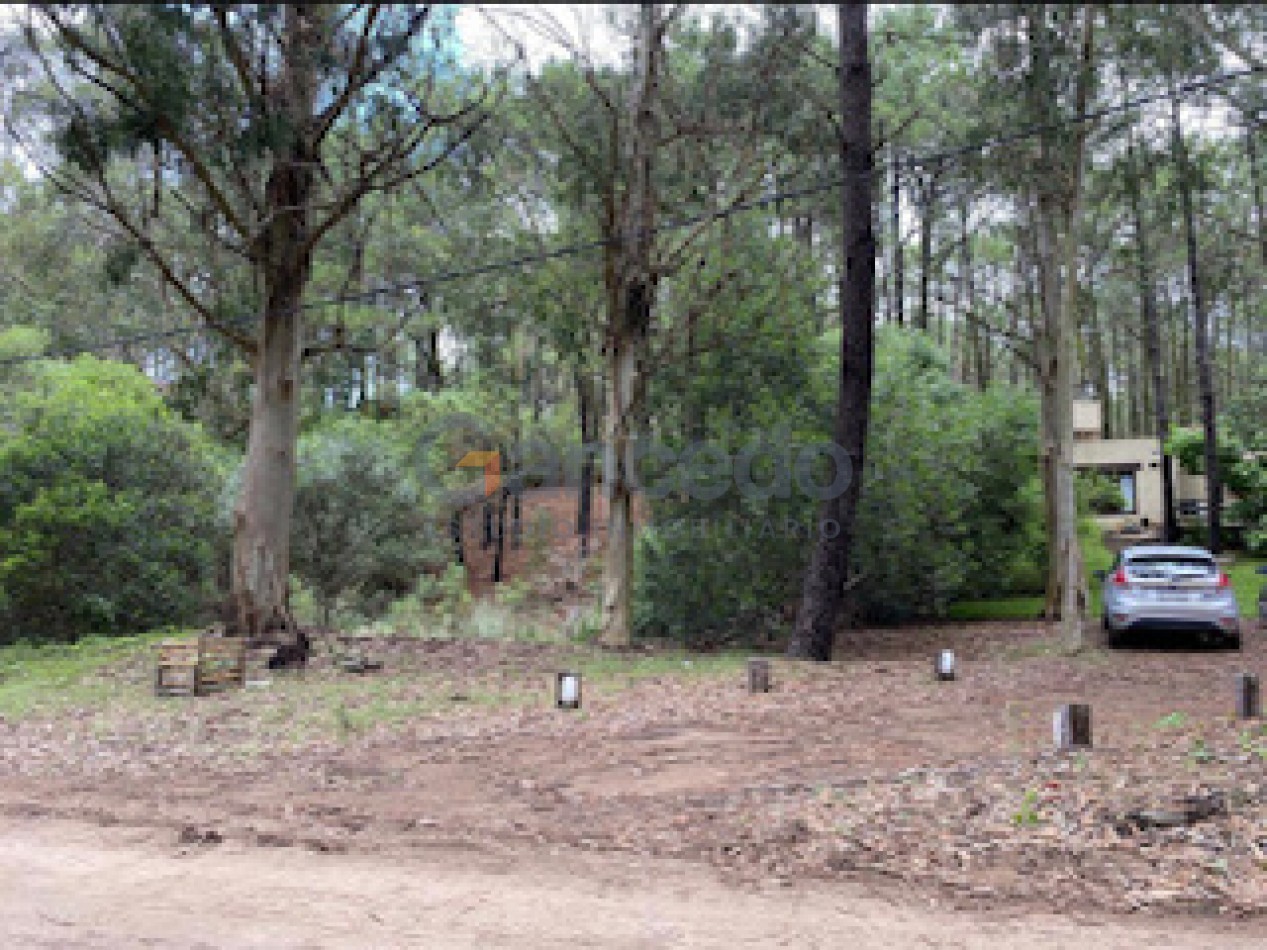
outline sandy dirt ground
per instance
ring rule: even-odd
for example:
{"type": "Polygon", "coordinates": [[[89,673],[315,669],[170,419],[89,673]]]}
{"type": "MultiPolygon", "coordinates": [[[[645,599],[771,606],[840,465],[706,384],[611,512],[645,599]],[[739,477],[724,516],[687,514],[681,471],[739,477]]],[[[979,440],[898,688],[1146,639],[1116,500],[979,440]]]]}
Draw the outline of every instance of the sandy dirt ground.
{"type": "Polygon", "coordinates": [[[1214,922],[1074,919],[1029,911],[1011,915],[945,911],[853,885],[739,888],[721,882],[708,869],[689,863],[519,849],[513,852],[435,849],[404,860],[368,855],[324,855],[303,850],[232,847],[190,849],[151,831],[96,827],[75,822],[0,822],[0,946],[73,950],[129,948],[287,948],[391,948],[536,950],[549,946],[596,948],[699,948],[778,947],[868,950],[921,948],[1022,950],[1160,948],[1215,950],[1263,947],[1267,928],[1214,922]]]}
{"type": "Polygon", "coordinates": [[[389,637],[373,646],[385,668],[362,678],[319,664],[302,676],[195,700],[152,698],[148,662],[102,673],[107,700],[0,722],[0,947],[132,948],[355,947],[888,947],[1083,947],[1267,947],[1267,727],[1230,716],[1235,673],[1267,666],[1267,640],[1257,631],[1240,654],[1187,649],[1123,651],[1071,659],[1048,652],[1051,630],[1040,624],[987,624],[852,633],[840,664],[774,664],[774,691],[748,694],[741,664],[698,674],[677,658],[637,680],[638,659],[549,644],[389,637]],[[1051,709],[1074,700],[1094,703],[1095,747],[1059,756],[1051,751],[1051,709]],[[556,711],[547,698],[554,670],[593,662],[582,711],[556,711]],[[1171,809],[1191,794],[1220,803],[1209,815],[1171,827],[1132,823],[1137,810],[1171,809]],[[930,657],[947,644],[962,658],[958,680],[934,683],[930,657]]]}

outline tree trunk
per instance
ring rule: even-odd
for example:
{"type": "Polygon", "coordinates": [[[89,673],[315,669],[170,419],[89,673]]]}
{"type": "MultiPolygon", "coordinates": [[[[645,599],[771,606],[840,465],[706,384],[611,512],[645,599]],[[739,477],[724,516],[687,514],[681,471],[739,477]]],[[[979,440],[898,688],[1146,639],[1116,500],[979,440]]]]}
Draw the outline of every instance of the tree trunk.
{"type": "Polygon", "coordinates": [[[850,461],[848,486],[825,500],[793,634],[787,654],[794,658],[830,660],[838,620],[846,594],[854,521],[862,484],[872,376],[875,275],[875,247],[872,229],[871,185],[873,161],[871,141],[872,84],[868,47],[867,4],[840,4],[838,10],[840,52],[841,165],[845,178],[842,188],[842,214],[843,264],[840,288],[842,333],[839,391],[834,430],[835,442],[850,461]]]}
{"type": "Polygon", "coordinates": [[[1162,538],[1163,542],[1172,542],[1176,539],[1172,472],[1170,458],[1166,451],[1166,443],[1169,437],[1170,423],[1162,353],[1160,323],[1156,302],[1151,250],[1143,216],[1141,189],[1133,139],[1130,144],[1130,172],[1128,176],[1128,187],[1136,245],[1136,275],[1144,340],[1151,378],[1153,396],[1155,432],[1159,443],[1163,509],[1162,538]]]}
{"type": "Polygon", "coordinates": [[[589,448],[595,441],[595,406],[591,383],[582,371],[578,370],[576,376],[579,433],[582,446],[578,495],[577,524],[576,528],[579,539],[580,558],[584,559],[589,555],[592,517],[592,503],[594,476],[594,459],[589,448]]]}
{"type": "Polygon", "coordinates": [[[255,374],[255,387],[247,452],[235,513],[231,581],[239,632],[255,639],[271,626],[287,624],[288,608],[289,548],[295,477],[294,449],[298,425],[300,322],[298,307],[303,282],[294,280],[270,293],[255,374]]]}
{"type": "Polygon", "coordinates": [[[960,277],[961,299],[960,311],[963,316],[964,328],[961,377],[966,383],[970,378],[978,389],[984,389],[987,383],[982,349],[983,345],[981,329],[975,305],[974,265],[969,220],[968,196],[964,192],[959,201],[959,213],[962,273],[960,277]]]}
{"type": "Polygon", "coordinates": [[[1172,139],[1179,168],[1179,182],[1187,250],[1187,262],[1194,328],[1194,342],[1205,444],[1204,452],[1208,525],[1208,549],[1217,554],[1221,548],[1221,489],[1217,450],[1216,402],[1214,388],[1208,324],[1199,264],[1195,216],[1191,191],[1191,170],[1188,162],[1180,118],[1179,101],[1176,95],[1171,101],[1172,139]]]}
{"type": "MultiPolygon", "coordinates": [[[[1061,612],[1061,636],[1069,649],[1080,650],[1086,646],[1087,627],[1103,636],[1100,624],[1086,625],[1085,618],[1088,600],[1078,528],[1073,447],[1074,442],[1073,401],[1077,384],[1077,312],[1078,268],[1086,125],[1081,122],[1074,131],[1071,159],[1072,174],[1065,200],[1066,245],[1064,254],[1065,286],[1061,301],[1055,384],[1058,393],[1056,478],[1059,556],[1062,589],[1061,612]]],[[[1085,115],[1092,77],[1094,13],[1091,4],[1084,4],[1080,67],[1076,95],[1077,116],[1085,115]]]]}
{"type": "MultiPolygon", "coordinates": [[[[930,327],[930,296],[933,249],[933,231],[937,190],[937,177],[935,173],[926,169],[923,174],[923,184],[921,188],[920,249],[920,283],[919,288],[920,298],[917,319],[917,328],[927,332],[930,327]]],[[[944,343],[944,336],[940,341],[944,343]]]]}
{"type": "Polygon", "coordinates": [[[642,401],[642,362],[656,288],[651,272],[655,206],[652,171],[656,147],[655,105],[664,30],[656,4],[640,4],[636,75],[629,101],[630,126],[625,204],[616,272],[616,293],[610,296],[607,342],[610,387],[606,436],[604,477],[608,503],[608,528],[605,551],[602,643],[611,646],[628,646],[632,638],[633,531],[631,473],[626,470],[631,439],[642,401]]]}
{"type": "Polygon", "coordinates": [[[1137,437],[1144,431],[1143,420],[1142,392],[1144,375],[1140,363],[1140,348],[1127,327],[1123,327],[1123,332],[1127,380],[1126,389],[1127,404],[1126,425],[1122,435],[1133,438],[1137,437]]]}
{"type": "Polygon", "coordinates": [[[1267,269],[1267,209],[1264,202],[1264,191],[1261,171],[1258,160],[1256,139],[1257,131],[1257,124],[1247,120],[1245,146],[1257,223],[1260,260],[1263,267],[1267,269]]]}
{"type": "Polygon", "coordinates": [[[1044,614],[1049,619],[1059,619],[1063,589],[1060,553],[1061,509],[1058,500],[1061,483],[1057,476],[1059,454],[1060,424],[1058,409],[1061,393],[1057,384],[1057,363],[1059,359],[1059,277],[1055,258],[1054,207],[1040,195],[1036,215],[1038,286],[1040,325],[1034,342],[1040,397],[1040,463],[1043,486],[1048,568],[1044,614]]]}
{"type": "MultiPolygon", "coordinates": [[[[231,578],[238,632],[255,639],[276,627],[291,629],[288,595],[291,522],[295,487],[295,448],[297,439],[302,335],[301,303],[311,270],[311,255],[301,252],[308,240],[308,220],[316,163],[300,131],[294,131],[288,154],[275,165],[265,186],[268,227],[260,247],[266,299],[255,365],[255,389],[247,453],[234,518],[231,578]]],[[[291,114],[300,118],[293,128],[301,130],[313,111],[317,87],[310,26],[297,5],[286,6],[287,41],[293,45],[287,58],[286,94],[291,114]]]]}
{"type": "MultiPolygon", "coordinates": [[[[1038,373],[1042,394],[1041,429],[1048,535],[1048,585],[1044,612],[1049,618],[1060,617],[1062,639],[1069,650],[1084,647],[1086,597],[1078,532],[1073,447],[1072,407],[1077,383],[1077,307],[1079,232],[1086,125],[1077,124],[1066,162],[1061,160],[1060,143],[1045,134],[1040,140],[1040,177],[1037,183],[1036,217],[1042,329],[1037,339],[1038,373]],[[1065,228],[1063,288],[1058,260],[1059,223],[1065,228]]],[[[1035,116],[1048,116],[1052,107],[1048,55],[1051,40],[1045,7],[1039,9],[1032,19],[1034,73],[1030,90],[1035,116]]],[[[1077,115],[1085,114],[1091,83],[1093,16],[1090,6],[1084,6],[1080,65],[1075,97],[1077,115]]]]}
{"type": "MultiPolygon", "coordinates": [[[[1027,277],[1019,233],[1014,250],[1016,264],[1015,273],[1015,293],[1012,304],[1008,309],[1008,331],[1012,342],[1016,343],[1020,338],[1019,316],[1025,292],[1027,277]]],[[[1018,388],[1020,384],[1020,358],[1018,353],[1013,347],[1008,353],[1008,384],[1013,388],[1018,388]]]]}
{"type": "Polygon", "coordinates": [[[891,228],[894,318],[899,327],[905,324],[904,292],[904,256],[901,237],[901,178],[900,159],[895,143],[890,149],[891,175],[891,228]]]}
{"type": "Polygon", "coordinates": [[[501,583],[505,578],[505,532],[507,501],[509,489],[502,487],[498,492],[496,519],[496,528],[492,582],[501,583]]]}
{"type": "Polygon", "coordinates": [[[622,646],[631,643],[633,552],[632,492],[625,463],[628,458],[634,417],[632,402],[638,368],[637,343],[632,339],[625,339],[609,347],[608,371],[611,382],[608,398],[608,424],[605,441],[604,486],[607,503],[607,535],[604,551],[603,643],[610,646],[622,646]]]}
{"type": "Polygon", "coordinates": [[[1100,324],[1100,316],[1094,293],[1090,293],[1085,315],[1088,363],[1091,377],[1094,381],[1097,397],[1103,406],[1101,437],[1109,438],[1108,423],[1110,415],[1108,411],[1109,374],[1105,343],[1105,335],[1100,324]]]}

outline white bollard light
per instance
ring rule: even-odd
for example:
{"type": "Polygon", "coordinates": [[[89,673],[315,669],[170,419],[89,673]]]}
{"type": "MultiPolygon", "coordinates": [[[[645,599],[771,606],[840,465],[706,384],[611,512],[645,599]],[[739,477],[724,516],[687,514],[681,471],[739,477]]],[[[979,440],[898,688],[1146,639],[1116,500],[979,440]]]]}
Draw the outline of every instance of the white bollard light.
{"type": "Polygon", "coordinates": [[[556,681],[556,706],[561,709],[575,709],[580,707],[581,701],[581,679],[579,673],[566,671],[558,673],[556,681]]]}

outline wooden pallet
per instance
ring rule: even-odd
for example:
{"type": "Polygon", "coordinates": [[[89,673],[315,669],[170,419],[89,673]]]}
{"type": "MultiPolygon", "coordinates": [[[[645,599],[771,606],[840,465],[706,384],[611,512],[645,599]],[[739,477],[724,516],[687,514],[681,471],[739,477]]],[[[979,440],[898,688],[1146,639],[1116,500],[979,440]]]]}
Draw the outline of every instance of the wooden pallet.
{"type": "Polygon", "coordinates": [[[195,638],[162,641],[158,647],[158,659],[154,691],[159,695],[204,695],[244,685],[246,664],[246,640],[239,638],[204,635],[195,638]]]}

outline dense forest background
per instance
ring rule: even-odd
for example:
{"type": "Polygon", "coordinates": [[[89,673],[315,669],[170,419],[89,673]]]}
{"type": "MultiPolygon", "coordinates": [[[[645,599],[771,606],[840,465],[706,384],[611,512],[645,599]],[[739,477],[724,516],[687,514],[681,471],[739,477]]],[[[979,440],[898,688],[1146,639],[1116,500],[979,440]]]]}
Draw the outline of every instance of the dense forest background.
{"type": "MultiPolygon", "coordinates": [[[[449,541],[453,507],[473,477],[452,465],[472,445],[436,436],[452,418],[476,419],[489,448],[525,465],[545,445],[560,458],[607,437],[654,440],[680,456],[705,442],[732,456],[761,444],[769,457],[831,438],[841,334],[838,48],[822,10],[796,4],[734,10],[620,6],[605,11],[617,61],[594,57],[561,12],[493,13],[489,30],[554,50],[545,65],[477,62],[463,52],[452,7],[245,5],[30,5],[4,26],[6,136],[0,168],[0,640],[59,639],[201,621],[251,563],[241,538],[289,534],[284,570],[294,608],[335,624],[450,613],[465,595],[449,541]],[[293,516],[243,498],[276,498],[275,476],[251,462],[253,440],[294,441],[293,516]],[[293,431],[261,414],[258,386],[293,385],[293,431]]],[[[1044,466],[1045,408],[1081,394],[1104,404],[1104,437],[1156,437],[1194,470],[1218,458],[1220,478],[1238,497],[1217,544],[1267,551],[1267,443],[1267,233],[1264,125],[1267,10],[1257,5],[913,5],[873,7],[870,28],[877,341],[850,619],[888,624],[944,615],[957,600],[1050,592],[1052,492],[1044,466]],[[1070,330],[1072,394],[1051,370],[1061,319],[1070,330]]],[[[762,469],[768,495],[713,491],[707,469],[694,476],[696,490],[645,498],[630,538],[629,633],[705,645],[782,630],[805,573],[818,507],[762,469]]],[[[576,489],[579,533],[592,534],[590,493],[607,491],[601,458],[553,481],[576,489]]],[[[1086,479],[1079,490],[1084,544],[1099,544],[1086,517],[1113,489],[1086,479]]],[[[600,597],[593,569],[577,582],[600,597]]]]}

